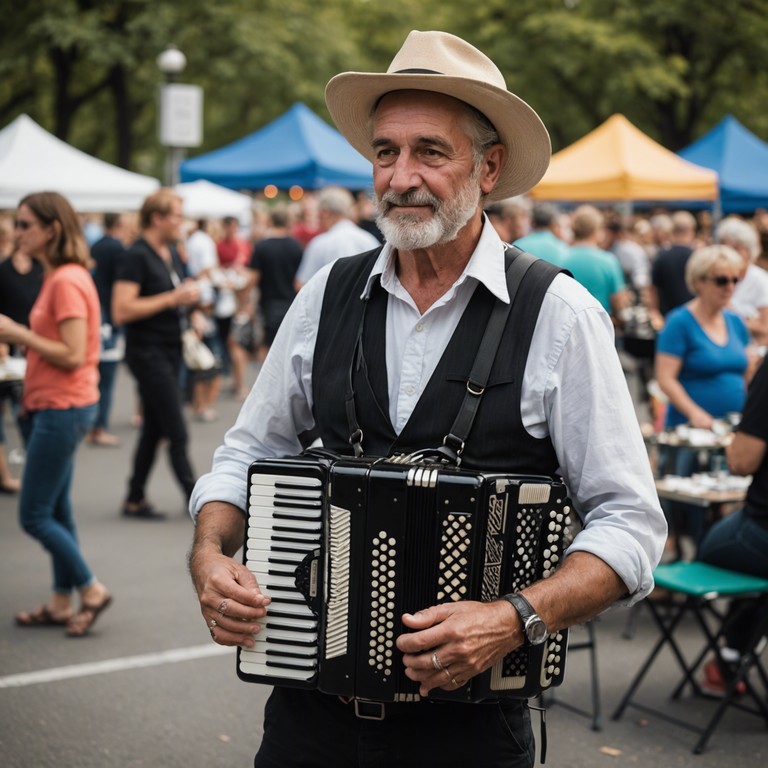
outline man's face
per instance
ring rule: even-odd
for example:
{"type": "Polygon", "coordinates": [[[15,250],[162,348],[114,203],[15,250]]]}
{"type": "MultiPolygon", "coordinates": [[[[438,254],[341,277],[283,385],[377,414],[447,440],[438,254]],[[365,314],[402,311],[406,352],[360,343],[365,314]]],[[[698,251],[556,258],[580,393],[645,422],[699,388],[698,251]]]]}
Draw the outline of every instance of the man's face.
{"type": "Polygon", "coordinates": [[[181,227],[183,220],[183,206],[181,202],[174,200],[171,204],[171,208],[167,214],[157,214],[154,220],[159,234],[163,242],[170,243],[179,240],[181,227]]]}
{"type": "Polygon", "coordinates": [[[398,249],[413,250],[451,241],[479,209],[483,168],[476,170],[471,142],[466,133],[466,114],[460,102],[447,96],[422,91],[398,91],[383,97],[374,115],[372,144],[374,148],[373,178],[378,205],[377,222],[387,241],[398,249]]]}

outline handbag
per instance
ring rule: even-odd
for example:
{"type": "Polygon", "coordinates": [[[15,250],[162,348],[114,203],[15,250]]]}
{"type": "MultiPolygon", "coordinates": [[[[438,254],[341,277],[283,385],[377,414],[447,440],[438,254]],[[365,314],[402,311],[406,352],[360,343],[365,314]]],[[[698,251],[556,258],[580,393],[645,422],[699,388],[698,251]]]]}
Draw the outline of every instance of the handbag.
{"type": "Polygon", "coordinates": [[[217,363],[214,355],[210,348],[204,343],[193,329],[189,328],[182,333],[182,350],[184,362],[187,368],[192,371],[207,371],[213,369],[217,363]]]}

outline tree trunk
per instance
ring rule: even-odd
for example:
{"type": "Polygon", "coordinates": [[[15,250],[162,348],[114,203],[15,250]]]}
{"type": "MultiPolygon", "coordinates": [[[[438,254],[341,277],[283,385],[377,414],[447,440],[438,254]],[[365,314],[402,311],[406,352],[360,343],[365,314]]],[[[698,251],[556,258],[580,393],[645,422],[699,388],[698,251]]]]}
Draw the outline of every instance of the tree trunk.
{"type": "Polygon", "coordinates": [[[54,132],[57,137],[66,142],[68,138],[75,109],[75,105],[69,94],[71,81],[72,65],[75,53],[56,47],[50,50],[50,54],[55,74],[54,119],[54,132]]]}
{"type": "Polygon", "coordinates": [[[121,65],[116,65],[110,70],[109,85],[112,95],[115,111],[115,134],[117,141],[117,164],[121,167],[128,169],[130,165],[132,150],[131,121],[132,106],[129,97],[125,68],[121,65]]]}

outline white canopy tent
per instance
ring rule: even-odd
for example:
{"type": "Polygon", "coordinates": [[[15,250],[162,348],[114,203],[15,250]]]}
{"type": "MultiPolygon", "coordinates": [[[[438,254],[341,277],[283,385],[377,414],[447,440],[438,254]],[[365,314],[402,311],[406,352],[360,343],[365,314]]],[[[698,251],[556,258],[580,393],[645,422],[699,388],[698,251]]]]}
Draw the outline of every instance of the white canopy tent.
{"type": "Polygon", "coordinates": [[[93,157],[67,144],[46,131],[27,115],[21,115],[0,131],[0,209],[14,209],[22,197],[32,192],[55,191],[65,196],[80,213],[137,210],[145,197],[160,186],[157,179],[128,171],[93,157]]]}
{"type": "Polygon", "coordinates": [[[237,218],[241,225],[247,226],[251,223],[252,198],[248,195],[237,192],[204,180],[177,184],[174,189],[184,199],[184,213],[188,218],[197,219],[216,219],[232,216],[237,218]]]}

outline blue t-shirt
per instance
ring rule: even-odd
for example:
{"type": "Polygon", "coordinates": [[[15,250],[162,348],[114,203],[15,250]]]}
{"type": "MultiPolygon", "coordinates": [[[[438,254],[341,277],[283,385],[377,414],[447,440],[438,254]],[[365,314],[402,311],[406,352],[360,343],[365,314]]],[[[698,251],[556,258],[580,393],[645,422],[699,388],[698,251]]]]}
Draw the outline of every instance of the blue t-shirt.
{"type": "MultiPolygon", "coordinates": [[[[678,378],[686,392],[696,404],[715,418],[723,418],[728,412],[742,412],[746,397],[745,371],[748,363],[746,349],[749,342],[749,333],[742,319],[734,313],[727,310],[723,311],[728,333],[728,339],[726,345],[718,345],[705,333],[686,305],[673,310],[667,315],[665,324],[656,341],[656,351],[680,358],[683,363],[678,378]]],[[[666,418],[666,427],[673,427],[688,422],[687,418],[670,404],[666,418]]]]}

